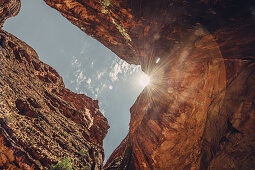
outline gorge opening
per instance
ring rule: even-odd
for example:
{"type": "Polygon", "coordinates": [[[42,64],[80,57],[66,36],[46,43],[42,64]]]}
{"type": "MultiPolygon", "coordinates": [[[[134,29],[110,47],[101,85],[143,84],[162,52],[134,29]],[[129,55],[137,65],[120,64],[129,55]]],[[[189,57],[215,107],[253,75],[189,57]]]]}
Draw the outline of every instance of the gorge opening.
{"type": "Polygon", "coordinates": [[[129,127],[130,115],[129,109],[143,89],[149,82],[149,77],[142,72],[139,66],[131,65],[122,60],[107,48],[96,40],[86,35],[78,28],[72,24],[56,11],[45,4],[43,0],[36,1],[30,0],[22,1],[21,10],[17,16],[9,19],[4,25],[4,30],[8,31],[24,41],[35,49],[41,60],[56,69],[58,73],[62,76],[66,87],[74,92],[84,94],[94,99],[99,101],[99,106],[100,110],[108,120],[110,128],[104,142],[105,162],[113,151],[127,135],[129,127]]]}

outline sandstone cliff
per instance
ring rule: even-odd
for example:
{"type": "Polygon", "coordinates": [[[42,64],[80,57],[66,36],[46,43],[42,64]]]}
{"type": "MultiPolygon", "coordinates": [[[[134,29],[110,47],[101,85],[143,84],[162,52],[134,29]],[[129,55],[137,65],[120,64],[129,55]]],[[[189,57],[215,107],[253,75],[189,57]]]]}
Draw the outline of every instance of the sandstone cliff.
{"type": "MultiPolygon", "coordinates": [[[[0,30],[0,169],[46,169],[64,159],[70,159],[74,169],[101,169],[103,164],[104,154],[102,143],[109,127],[107,121],[99,111],[98,102],[82,94],[76,94],[65,88],[63,81],[55,69],[40,61],[35,51],[28,45],[7,32],[0,30]]],[[[4,14],[0,13],[2,21],[11,16],[17,14],[21,2],[15,1],[1,1],[0,11],[4,11],[4,14]]]]}
{"type": "Polygon", "coordinates": [[[130,63],[140,64],[142,68],[152,79],[152,84],[145,88],[131,109],[131,117],[129,134],[114,152],[105,165],[106,169],[208,169],[212,168],[219,169],[251,169],[255,167],[255,137],[254,133],[255,127],[255,105],[254,101],[255,89],[255,47],[254,1],[231,1],[219,0],[215,1],[189,0],[182,1],[166,0],[157,1],[153,0],[127,0],[123,1],[119,0],[44,0],[47,4],[56,9],[65,17],[86,33],[97,39],[123,59],[130,63]],[[160,61],[156,63],[159,57],[160,61]]]}
{"type": "MultiPolygon", "coordinates": [[[[131,114],[130,129],[127,136],[113,153],[105,165],[104,169],[254,169],[255,165],[255,56],[255,19],[254,2],[248,1],[237,1],[217,0],[213,1],[199,0],[170,1],[140,0],[44,0],[47,4],[58,10],[61,14],[86,33],[97,39],[127,62],[141,65],[143,70],[151,77],[151,84],[146,87],[130,110],[131,114]]],[[[1,31],[1,118],[1,133],[0,144],[2,160],[2,167],[18,166],[37,167],[47,167],[61,158],[68,156],[72,159],[76,168],[87,166],[97,168],[102,166],[102,152],[101,144],[108,127],[107,122],[99,112],[96,102],[83,95],[77,95],[64,88],[61,78],[52,68],[39,61],[35,52],[28,46],[19,40],[5,32],[1,31]],[[78,152],[83,148],[90,148],[84,157],[78,152]],[[66,132],[71,135],[68,140],[64,137],[66,132]]],[[[17,13],[19,1],[4,1],[1,5],[2,22],[11,15],[5,11],[10,10],[13,16],[17,13]]]]}

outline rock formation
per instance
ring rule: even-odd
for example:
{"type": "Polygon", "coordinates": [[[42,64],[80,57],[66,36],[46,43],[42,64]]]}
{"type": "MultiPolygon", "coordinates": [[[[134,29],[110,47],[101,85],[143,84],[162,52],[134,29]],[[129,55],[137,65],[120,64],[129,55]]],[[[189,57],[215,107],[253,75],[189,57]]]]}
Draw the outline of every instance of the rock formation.
{"type": "Polygon", "coordinates": [[[46,3],[57,10],[64,16],[83,31],[100,41],[127,62],[141,65],[143,70],[151,77],[153,83],[146,87],[130,110],[131,114],[130,129],[128,135],[114,152],[105,165],[106,169],[234,169],[251,169],[255,167],[255,145],[254,141],[255,119],[255,105],[254,101],[255,89],[255,47],[254,1],[231,1],[219,0],[215,1],[189,0],[182,1],[166,0],[157,1],[153,0],[124,1],[98,0],[45,0],[46,3]],[[158,57],[160,60],[157,64],[158,57]]]}
{"type": "Polygon", "coordinates": [[[1,28],[6,20],[7,19],[10,17],[15,16],[17,15],[20,9],[21,3],[20,5],[20,0],[1,0],[0,5],[0,28],[1,28]]]}
{"type": "MultiPolygon", "coordinates": [[[[98,102],[82,94],[76,94],[65,88],[63,81],[55,69],[40,61],[38,56],[34,50],[28,45],[7,32],[0,30],[0,169],[47,169],[51,166],[66,158],[70,159],[74,169],[101,169],[104,158],[104,152],[102,148],[102,143],[109,127],[107,121],[99,111],[98,102]]],[[[21,2],[13,0],[14,1],[1,1],[0,11],[5,11],[1,18],[2,21],[11,16],[17,14],[21,2]]]]}
{"type": "MultiPolygon", "coordinates": [[[[213,1],[201,0],[186,0],[182,1],[168,0],[136,0],[43,0],[49,5],[57,10],[65,17],[87,34],[93,37],[117,54],[121,58],[129,63],[141,65],[144,72],[151,76],[151,84],[146,87],[130,110],[131,116],[129,133],[107,161],[104,169],[253,169],[255,165],[255,71],[255,3],[248,0],[238,1],[217,0],[213,1]]],[[[64,157],[70,157],[74,163],[75,168],[90,168],[101,169],[103,156],[102,142],[108,127],[107,122],[100,113],[96,102],[86,96],[75,94],[64,88],[63,82],[55,70],[39,61],[35,52],[27,45],[8,33],[1,31],[1,75],[0,79],[1,91],[1,136],[0,141],[1,155],[5,156],[0,166],[5,167],[9,166],[46,167],[64,157]],[[69,137],[65,139],[65,131],[69,137]]],[[[11,10],[11,15],[15,15],[18,8],[19,1],[5,1],[0,8],[11,10]]],[[[1,9],[1,21],[5,20],[10,14],[1,9]]]]}

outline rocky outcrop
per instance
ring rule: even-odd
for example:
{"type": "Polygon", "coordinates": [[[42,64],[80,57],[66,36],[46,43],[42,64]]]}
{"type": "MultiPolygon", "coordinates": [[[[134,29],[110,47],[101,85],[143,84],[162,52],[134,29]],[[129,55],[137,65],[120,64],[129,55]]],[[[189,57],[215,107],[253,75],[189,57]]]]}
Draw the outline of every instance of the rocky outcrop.
{"type": "Polygon", "coordinates": [[[20,1],[21,0],[1,0],[0,3],[0,28],[1,28],[6,20],[7,19],[10,17],[15,16],[17,15],[20,9],[21,4],[20,1]]]}
{"type": "MultiPolygon", "coordinates": [[[[28,45],[7,32],[0,30],[0,169],[47,169],[51,166],[66,158],[71,159],[73,169],[101,169],[103,164],[104,154],[102,143],[109,127],[107,121],[99,111],[98,102],[82,94],[76,94],[65,88],[63,81],[55,69],[40,61],[38,56],[34,50],[28,45]]],[[[1,17],[2,21],[18,12],[13,11],[13,9],[18,10],[19,1],[7,1],[7,8],[4,3],[0,8],[4,13],[1,17]],[[5,10],[11,10],[9,13],[5,10]],[[10,2],[17,3],[16,5],[10,2]]]]}
{"type": "Polygon", "coordinates": [[[228,1],[222,0],[214,1],[190,0],[182,1],[152,0],[140,1],[82,0],[44,0],[47,4],[58,10],[61,14],[86,33],[97,39],[127,62],[141,65],[143,70],[151,77],[151,84],[146,87],[130,110],[131,114],[130,129],[128,135],[114,152],[105,165],[105,169],[239,169],[252,169],[255,165],[255,137],[253,132],[255,128],[255,105],[254,101],[255,83],[255,51],[254,47],[255,41],[254,2],[248,1],[228,1]]]}

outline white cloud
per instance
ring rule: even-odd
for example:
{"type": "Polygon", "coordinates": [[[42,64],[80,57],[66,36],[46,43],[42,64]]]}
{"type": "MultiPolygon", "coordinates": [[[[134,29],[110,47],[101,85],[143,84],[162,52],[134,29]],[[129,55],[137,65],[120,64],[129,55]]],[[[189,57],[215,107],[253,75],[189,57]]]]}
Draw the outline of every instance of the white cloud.
{"type": "Polygon", "coordinates": [[[74,56],[72,58],[72,66],[75,68],[80,68],[81,67],[81,63],[79,63],[77,58],[74,56]]]}
{"type": "Polygon", "coordinates": [[[125,76],[130,75],[134,73],[139,71],[140,66],[132,65],[129,64],[123,60],[114,60],[111,67],[112,68],[109,74],[110,80],[111,78],[112,82],[114,82],[119,79],[120,74],[125,77],[125,76]]]}
{"type": "MultiPolygon", "coordinates": [[[[79,93],[84,93],[90,95],[90,98],[91,97],[97,100],[98,96],[104,95],[104,91],[107,90],[112,90],[115,85],[116,81],[119,81],[119,79],[126,79],[128,76],[133,74],[139,71],[140,66],[132,65],[129,64],[123,60],[121,60],[118,58],[114,59],[112,62],[102,66],[103,70],[101,70],[101,72],[96,71],[96,68],[94,67],[95,61],[93,61],[87,58],[85,59],[89,62],[81,63],[81,58],[73,56],[72,61],[73,79],[71,80],[71,84],[73,84],[76,92],[79,93]]],[[[86,48],[88,47],[84,47],[81,52],[86,53],[86,48]]]]}
{"type": "Polygon", "coordinates": [[[86,77],[83,73],[83,71],[80,71],[78,76],[77,79],[77,80],[81,80],[82,81],[86,79],[86,77]]]}
{"type": "Polygon", "coordinates": [[[126,62],[122,60],[121,60],[120,64],[121,68],[125,74],[130,68],[130,65],[126,62]]]}
{"type": "Polygon", "coordinates": [[[91,82],[91,79],[89,79],[91,78],[87,79],[86,83],[87,81],[87,85],[88,83],[90,86],[91,82]]]}
{"type": "Polygon", "coordinates": [[[101,72],[97,74],[97,79],[100,79],[105,73],[106,72],[101,72]]]}
{"type": "Polygon", "coordinates": [[[72,66],[76,65],[78,62],[79,61],[75,58],[74,57],[73,55],[74,60],[73,58],[72,62],[72,66]]]}
{"type": "Polygon", "coordinates": [[[118,63],[116,63],[113,68],[111,72],[110,71],[109,76],[113,82],[117,80],[118,78],[118,74],[122,72],[121,67],[118,63]]]}
{"type": "Polygon", "coordinates": [[[98,94],[99,91],[99,88],[95,88],[95,90],[98,94]]]}
{"type": "Polygon", "coordinates": [[[74,84],[75,85],[75,89],[77,93],[84,93],[81,88],[83,83],[85,82],[89,84],[90,87],[91,79],[89,78],[88,80],[84,73],[84,68],[83,70],[82,65],[80,61],[74,56],[73,55],[72,62],[72,67],[74,71],[73,70],[74,75],[74,79],[72,81],[71,79],[71,84],[74,84]]]}
{"type": "MultiPolygon", "coordinates": [[[[84,72],[80,70],[81,66],[81,62],[80,64],[78,60],[74,55],[72,61],[72,66],[75,70],[76,68],[75,73],[76,80],[75,80],[77,84],[76,87],[76,91],[78,87],[86,78],[86,76],[82,73],[84,72]]],[[[71,81],[71,83],[73,82],[74,84],[74,81],[71,81]]]]}

